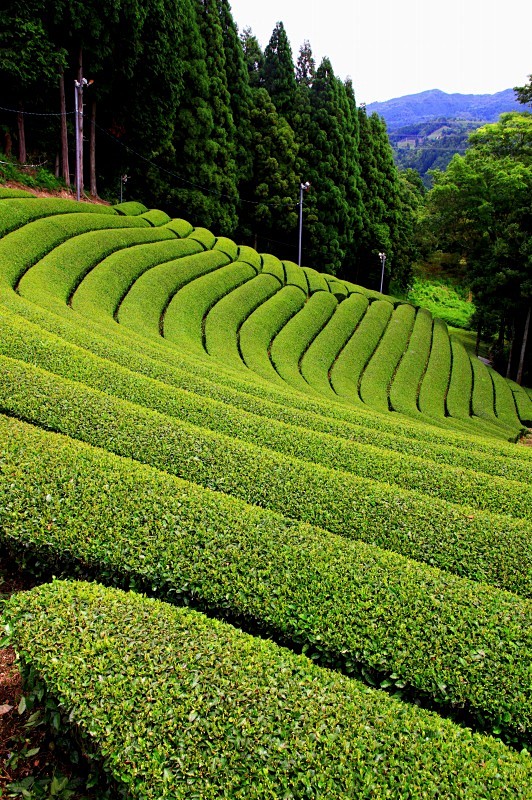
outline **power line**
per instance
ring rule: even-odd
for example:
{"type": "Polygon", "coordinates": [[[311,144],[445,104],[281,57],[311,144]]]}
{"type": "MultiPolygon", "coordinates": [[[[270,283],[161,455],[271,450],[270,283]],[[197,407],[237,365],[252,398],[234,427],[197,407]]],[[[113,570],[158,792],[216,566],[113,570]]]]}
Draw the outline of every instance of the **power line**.
{"type": "Polygon", "coordinates": [[[42,117],[59,116],[66,116],[73,115],[76,113],[74,111],[70,112],[32,112],[19,109],[14,109],[0,106],[0,110],[13,113],[18,114],[25,116],[38,116],[42,117]]]}

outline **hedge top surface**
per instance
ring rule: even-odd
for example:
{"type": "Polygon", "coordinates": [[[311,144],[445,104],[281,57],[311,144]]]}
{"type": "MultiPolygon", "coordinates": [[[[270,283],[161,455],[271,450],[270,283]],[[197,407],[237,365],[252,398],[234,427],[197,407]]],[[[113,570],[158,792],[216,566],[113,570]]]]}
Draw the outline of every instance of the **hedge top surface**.
{"type": "Polygon", "coordinates": [[[486,737],[479,736],[427,712],[400,703],[358,683],[314,666],[309,660],[191,611],[93,584],[56,582],[13,597],[7,607],[8,627],[25,665],[43,677],[50,696],[58,700],[85,738],[92,743],[119,786],[127,786],[127,797],[142,800],[177,798],[347,798],[492,798],[529,795],[532,790],[532,766],[529,759],[486,737]]]}

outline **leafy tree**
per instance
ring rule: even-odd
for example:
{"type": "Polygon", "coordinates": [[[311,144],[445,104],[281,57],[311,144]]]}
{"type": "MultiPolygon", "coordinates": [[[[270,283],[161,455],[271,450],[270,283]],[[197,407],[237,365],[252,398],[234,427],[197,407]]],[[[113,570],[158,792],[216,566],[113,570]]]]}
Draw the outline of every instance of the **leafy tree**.
{"type": "Polygon", "coordinates": [[[461,254],[466,261],[466,273],[479,313],[480,327],[490,319],[495,321],[499,330],[499,346],[507,339],[513,344],[508,362],[508,374],[521,381],[528,368],[525,358],[530,349],[525,336],[532,303],[532,250],[530,243],[532,228],[532,208],[529,200],[532,195],[532,114],[502,114],[499,122],[480,129],[470,136],[471,146],[464,156],[455,156],[446,171],[434,174],[434,187],[427,197],[428,221],[440,248],[461,254]]]}
{"type": "Polygon", "coordinates": [[[516,92],[517,100],[521,103],[525,105],[532,103],[532,75],[530,75],[528,81],[524,86],[520,87],[514,87],[514,91],[516,92]]]}

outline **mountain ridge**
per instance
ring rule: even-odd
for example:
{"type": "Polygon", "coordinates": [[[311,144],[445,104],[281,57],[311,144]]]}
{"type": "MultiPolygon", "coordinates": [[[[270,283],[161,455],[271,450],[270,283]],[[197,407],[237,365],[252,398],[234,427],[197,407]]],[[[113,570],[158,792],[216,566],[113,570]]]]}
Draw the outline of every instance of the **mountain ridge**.
{"type": "Polygon", "coordinates": [[[406,95],[381,102],[373,102],[366,106],[368,113],[376,112],[384,118],[389,131],[411,124],[427,122],[435,118],[460,119],[484,123],[496,121],[502,112],[523,110],[522,106],[516,99],[513,89],[506,89],[493,94],[465,94],[455,93],[449,94],[439,89],[431,89],[414,94],[406,95]]]}

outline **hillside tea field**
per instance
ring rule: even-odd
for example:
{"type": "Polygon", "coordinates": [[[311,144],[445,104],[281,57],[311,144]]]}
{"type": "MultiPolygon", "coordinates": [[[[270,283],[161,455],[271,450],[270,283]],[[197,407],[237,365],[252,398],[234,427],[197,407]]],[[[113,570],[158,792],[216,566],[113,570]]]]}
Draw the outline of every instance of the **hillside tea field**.
{"type": "Polygon", "coordinates": [[[485,798],[532,797],[532,450],[517,443],[532,420],[532,395],[475,360],[431,312],[255,250],[135,202],[107,208],[1,189],[0,205],[0,553],[48,584],[13,595],[2,611],[9,638],[19,654],[29,704],[46,701],[56,725],[81,741],[84,753],[104,768],[116,798],[485,798]]]}

